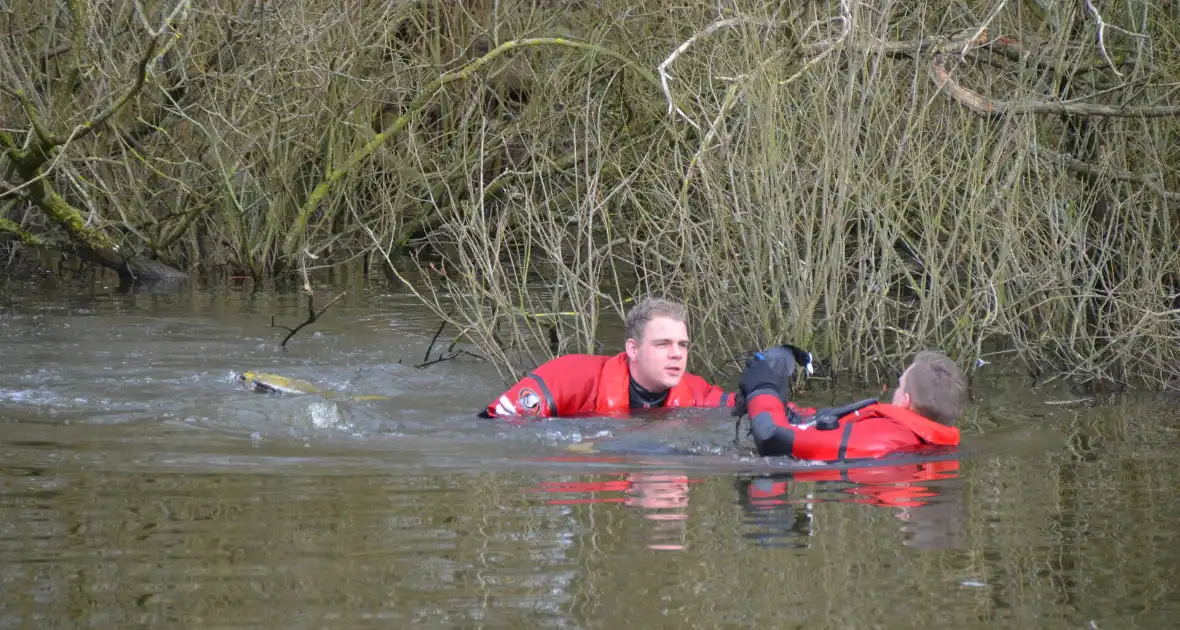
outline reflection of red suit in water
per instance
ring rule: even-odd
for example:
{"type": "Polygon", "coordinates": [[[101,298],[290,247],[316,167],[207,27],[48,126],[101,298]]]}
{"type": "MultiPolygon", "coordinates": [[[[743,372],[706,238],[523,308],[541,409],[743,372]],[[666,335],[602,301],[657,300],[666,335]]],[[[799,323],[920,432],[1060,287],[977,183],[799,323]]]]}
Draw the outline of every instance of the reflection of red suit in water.
{"type": "MultiPolygon", "coordinates": [[[[565,355],[548,361],[511,387],[480,414],[484,417],[519,416],[548,417],[596,414],[601,415],[627,413],[630,408],[630,377],[626,354],[620,353],[614,357],[580,354],[565,355]]],[[[733,405],[733,396],[719,387],[711,385],[700,376],[685,373],[679,384],[669,391],[664,407],[725,407],[733,405]]]]}
{"type": "Polygon", "coordinates": [[[759,546],[809,547],[808,538],[813,535],[813,505],[826,502],[862,504],[890,509],[893,516],[904,523],[900,530],[907,535],[903,545],[922,548],[939,549],[959,548],[963,545],[962,498],[958,477],[959,461],[945,460],[874,466],[842,470],[800,471],[739,480],[738,486],[747,524],[752,530],[745,537],[755,540],[759,546]],[[798,488],[791,497],[790,483],[815,482],[803,496],[798,488]]]}
{"type": "Polygon", "coordinates": [[[544,482],[531,491],[559,494],[591,495],[587,497],[548,499],[546,505],[562,505],[596,503],[621,503],[626,506],[639,509],[645,519],[658,522],[656,535],[657,539],[648,544],[648,548],[663,550],[684,550],[684,521],[688,520],[689,484],[701,481],[675,472],[637,472],[626,473],[623,479],[604,481],[570,482],[544,482]],[[594,496],[594,493],[617,493],[623,496],[594,496]]]}
{"type": "Polygon", "coordinates": [[[921,482],[957,478],[960,463],[956,460],[940,461],[857,468],[846,470],[825,470],[793,472],[777,479],[772,477],[751,480],[748,490],[749,503],[754,507],[770,507],[785,503],[790,482],[837,482],[842,481],[857,484],[841,491],[853,496],[841,502],[859,503],[887,507],[905,508],[925,506],[929,499],[940,494],[921,482]]]}

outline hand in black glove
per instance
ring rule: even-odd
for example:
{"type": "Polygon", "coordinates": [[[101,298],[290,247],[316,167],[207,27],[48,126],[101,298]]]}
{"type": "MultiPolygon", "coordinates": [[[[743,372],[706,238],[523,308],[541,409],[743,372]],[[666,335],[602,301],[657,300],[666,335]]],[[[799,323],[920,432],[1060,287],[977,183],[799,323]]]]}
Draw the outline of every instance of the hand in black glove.
{"type": "Polygon", "coordinates": [[[757,392],[765,390],[779,395],[784,384],[785,376],[779,368],[780,366],[759,356],[755,356],[749,360],[739,379],[739,390],[744,398],[748,400],[757,392]]]}
{"type": "Polygon", "coordinates": [[[812,371],[811,354],[788,344],[778,345],[757,354],[749,360],[739,380],[739,391],[732,414],[737,417],[746,414],[746,403],[756,392],[765,391],[775,393],[785,403],[790,393],[791,380],[798,365],[803,365],[808,372],[812,371]]]}
{"type": "Polygon", "coordinates": [[[787,380],[793,370],[793,365],[788,365],[779,360],[764,358],[763,354],[758,354],[749,360],[739,379],[738,388],[739,388],[731,414],[736,417],[744,416],[747,412],[747,402],[756,393],[769,392],[774,393],[782,398],[782,389],[789,386],[787,380]]]}

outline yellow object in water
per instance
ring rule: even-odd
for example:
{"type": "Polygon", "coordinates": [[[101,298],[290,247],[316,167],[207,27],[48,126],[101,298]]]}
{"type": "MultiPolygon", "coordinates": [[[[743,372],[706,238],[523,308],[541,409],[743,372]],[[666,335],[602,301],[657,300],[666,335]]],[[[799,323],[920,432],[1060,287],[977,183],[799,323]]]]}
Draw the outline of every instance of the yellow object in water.
{"type": "Polygon", "coordinates": [[[578,453],[594,453],[598,452],[595,442],[579,442],[567,446],[567,450],[578,453]]]}
{"type": "Polygon", "coordinates": [[[246,371],[239,375],[239,380],[248,385],[256,392],[269,393],[278,393],[295,395],[316,394],[329,398],[339,398],[351,400],[388,400],[392,397],[380,395],[363,395],[353,396],[330,390],[323,389],[307,381],[282,376],[275,374],[246,371]]]}

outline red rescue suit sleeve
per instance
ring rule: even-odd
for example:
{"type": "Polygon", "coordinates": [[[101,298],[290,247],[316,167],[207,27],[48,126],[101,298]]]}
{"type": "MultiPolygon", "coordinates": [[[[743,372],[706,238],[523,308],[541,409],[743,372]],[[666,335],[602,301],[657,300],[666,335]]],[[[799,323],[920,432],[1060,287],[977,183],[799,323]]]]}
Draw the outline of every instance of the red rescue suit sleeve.
{"type": "Polygon", "coordinates": [[[799,459],[829,461],[864,458],[878,458],[895,451],[921,446],[926,443],[911,429],[887,417],[870,413],[859,417],[852,415],[842,418],[838,427],[830,430],[821,430],[810,424],[793,425],[789,423],[784,405],[777,395],[770,393],[755,394],[748,403],[748,412],[752,420],[763,414],[768,414],[778,429],[789,432],[790,450],[789,455],[799,459]]]}
{"type": "Polygon", "coordinates": [[[558,357],[543,364],[516,383],[495,400],[490,403],[481,415],[485,417],[509,417],[520,416],[537,418],[567,416],[592,411],[600,374],[603,365],[608,358],[594,355],[571,354],[558,357]]]}
{"type": "Polygon", "coordinates": [[[694,374],[685,374],[680,384],[671,391],[667,407],[721,407],[726,408],[735,406],[735,394],[725,391],[722,387],[708,383],[704,378],[694,374]]]}

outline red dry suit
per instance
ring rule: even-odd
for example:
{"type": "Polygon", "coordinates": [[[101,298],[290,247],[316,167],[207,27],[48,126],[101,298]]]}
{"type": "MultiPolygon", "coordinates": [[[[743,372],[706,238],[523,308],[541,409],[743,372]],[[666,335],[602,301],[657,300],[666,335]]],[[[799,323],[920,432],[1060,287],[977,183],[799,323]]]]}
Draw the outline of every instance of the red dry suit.
{"type": "Polygon", "coordinates": [[[861,459],[875,459],[896,451],[915,450],[930,446],[958,446],[960,437],[958,429],[932,421],[911,410],[889,404],[874,403],[841,416],[832,428],[826,429],[804,416],[798,424],[792,424],[782,401],[774,393],[758,393],[748,402],[751,430],[760,452],[765,455],[787,455],[806,460],[837,461],[861,459]]]}
{"type": "MultiPolygon", "coordinates": [[[[574,354],[557,357],[543,364],[519,381],[489,405],[480,415],[486,417],[520,416],[545,417],[584,415],[609,415],[630,412],[630,377],[626,354],[620,353],[612,357],[598,355],[574,354]]],[[[668,392],[664,407],[727,407],[733,405],[733,395],[693,374],[685,373],[679,383],[668,392]]]]}

